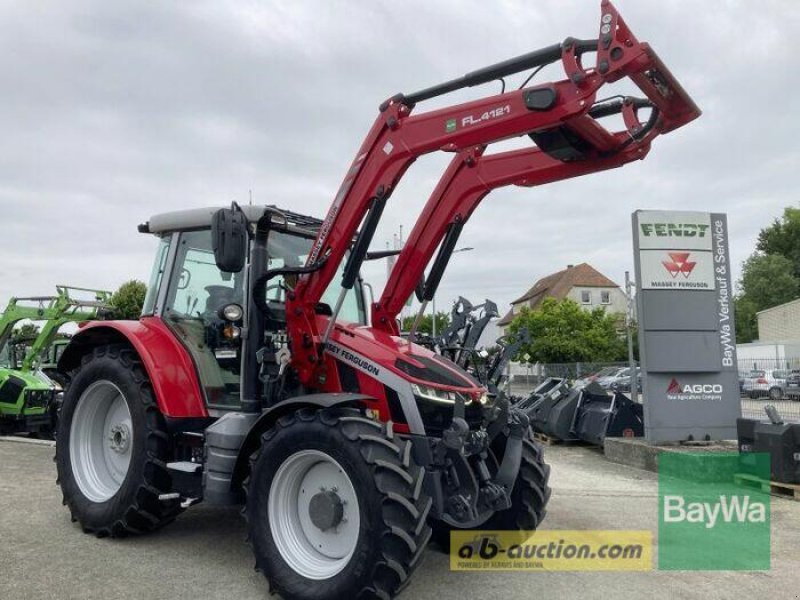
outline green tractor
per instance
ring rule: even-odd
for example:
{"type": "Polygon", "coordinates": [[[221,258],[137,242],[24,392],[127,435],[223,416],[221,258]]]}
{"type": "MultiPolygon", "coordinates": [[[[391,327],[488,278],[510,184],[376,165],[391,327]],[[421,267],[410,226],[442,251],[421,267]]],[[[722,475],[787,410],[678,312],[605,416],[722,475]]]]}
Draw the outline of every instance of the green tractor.
{"type": "Polygon", "coordinates": [[[0,316],[0,434],[25,432],[41,435],[52,435],[55,430],[59,402],[63,388],[67,382],[67,376],[58,372],[54,367],[59,354],[69,340],[57,339],[59,329],[66,323],[81,323],[103,316],[109,309],[110,292],[65,286],[56,286],[57,295],[43,297],[11,298],[6,309],[0,316]],[[35,337],[14,338],[14,326],[23,319],[42,323],[41,329],[35,337]],[[91,299],[77,299],[75,296],[91,295],[91,299]]]}

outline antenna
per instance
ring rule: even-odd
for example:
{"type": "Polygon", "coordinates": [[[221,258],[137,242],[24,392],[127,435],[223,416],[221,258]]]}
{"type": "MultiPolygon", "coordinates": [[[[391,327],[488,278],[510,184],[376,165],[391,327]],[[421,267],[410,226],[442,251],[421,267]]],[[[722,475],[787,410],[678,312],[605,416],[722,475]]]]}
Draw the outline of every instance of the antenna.
{"type": "Polygon", "coordinates": [[[252,191],[250,188],[249,193],[249,205],[252,206],[253,204],[252,191]]]}

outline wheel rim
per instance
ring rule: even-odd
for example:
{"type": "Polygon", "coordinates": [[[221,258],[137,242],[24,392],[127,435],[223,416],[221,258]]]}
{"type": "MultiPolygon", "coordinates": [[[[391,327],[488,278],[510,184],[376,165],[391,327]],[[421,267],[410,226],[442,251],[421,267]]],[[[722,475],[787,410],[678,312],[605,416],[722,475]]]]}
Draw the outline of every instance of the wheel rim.
{"type": "Polygon", "coordinates": [[[272,481],[268,501],[268,517],[273,540],[284,561],[298,574],[309,579],[320,580],[333,577],[344,569],[353,555],[357,546],[360,529],[360,518],[358,498],[350,478],[338,462],[324,452],[313,450],[304,450],[292,454],[281,464],[272,481]]]}
{"type": "Polygon", "coordinates": [[[133,441],[133,431],[131,415],[125,397],[116,385],[102,379],[91,384],[80,396],[71,422],[69,449],[73,475],[80,490],[91,501],[99,503],[106,501],[115,495],[125,480],[131,460],[133,441]]]}

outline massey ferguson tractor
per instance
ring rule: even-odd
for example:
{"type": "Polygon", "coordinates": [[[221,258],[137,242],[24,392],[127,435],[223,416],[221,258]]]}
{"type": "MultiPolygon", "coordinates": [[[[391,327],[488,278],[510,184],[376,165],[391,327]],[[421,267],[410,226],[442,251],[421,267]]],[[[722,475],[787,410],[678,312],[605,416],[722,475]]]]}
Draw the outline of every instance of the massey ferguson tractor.
{"type": "Polygon", "coordinates": [[[569,39],[412,94],[398,94],[384,102],[323,222],[275,207],[236,206],[155,215],[138,229],[160,239],[143,314],[139,321],[90,323],[73,337],[58,366],[73,375],[62,408],[56,447],[58,478],[67,507],[86,533],[116,537],[158,529],[194,503],[243,504],[256,567],[266,576],[271,590],[288,599],[391,598],[408,583],[432,535],[446,546],[450,530],[534,530],[544,517],[549,495],[547,466],[531,435],[527,419],[500,394],[493,396],[456,364],[400,336],[396,317],[431,263],[418,293],[423,307],[432,299],[462,228],[481,199],[495,188],[507,185],[534,186],[617,167],[646,156],[655,137],[696,119],[700,112],[651,48],[635,38],[610,2],[603,0],[598,38],[569,39]],[[358,274],[387,201],[407,168],[418,156],[441,150],[455,155],[421,214],[379,300],[369,305],[358,274]],[[563,66],[565,78],[549,83],[532,83],[475,101],[415,114],[418,104],[447,93],[555,64],[563,66]],[[643,95],[598,99],[601,88],[627,77],[643,95]],[[490,143],[526,135],[531,147],[491,155],[485,151],[490,143]],[[621,131],[609,131],[601,121],[617,115],[621,131]]]}

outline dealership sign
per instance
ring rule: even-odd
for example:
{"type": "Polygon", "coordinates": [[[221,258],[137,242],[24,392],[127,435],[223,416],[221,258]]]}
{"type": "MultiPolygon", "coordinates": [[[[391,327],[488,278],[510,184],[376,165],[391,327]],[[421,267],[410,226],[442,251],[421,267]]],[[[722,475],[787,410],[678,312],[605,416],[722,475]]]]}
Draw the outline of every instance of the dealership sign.
{"type": "Polygon", "coordinates": [[[735,437],[735,420],[740,414],[733,319],[726,215],[684,211],[636,211],[633,216],[633,230],[637,292],[637,312],[643,380],[645,435],[650,441],[677,441],[689,439],[723,439],[735,437]]]}
{"type": "Polygon", "coordinates": [[[715,289],[715,278],[713,258],[712,253],[692,250],[644,250],[639,254],[642,265],[642,289],[667,289],[693,291],[706,291],[715,289]]]}

